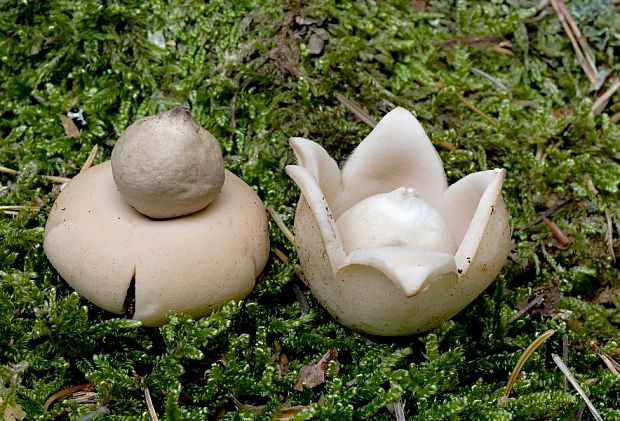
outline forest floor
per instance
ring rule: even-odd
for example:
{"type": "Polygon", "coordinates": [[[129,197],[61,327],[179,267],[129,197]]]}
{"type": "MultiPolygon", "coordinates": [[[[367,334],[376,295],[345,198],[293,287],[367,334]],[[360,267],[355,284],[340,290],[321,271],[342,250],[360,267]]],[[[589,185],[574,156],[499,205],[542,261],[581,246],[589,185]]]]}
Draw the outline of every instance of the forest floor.
{"type": "Polygon", "coordinates": [[[155,0],[148,2],[52,1],[1,2],[0,6],[0,419],[87,420],[100,415],[110,420],[289,419],[347,420],[546,419],[620,419],[620,268],[618,263],[620,228],[620,96],[620,6],[613,0],[398,1],[302,2],[155,0]],[[220,141],[228,169],[250,184],[291,230],[300,191],[282,169],[296,162],[287,138],[298,135],[319,142],[340,164],[370,131],[370,125],[398,105],[413,112],[441,155],[450,184],[475,171],[503,167],[508,171],[503,193],[511,220],[512,246],[508,261],[493,284],[460,314],[431,331],[402,338],[368,337],[345,328],[324,310],[296,273],[297,251],[281,230],[270,221],[271,256],[251,295],[197,322],[179,313],[158,329],[100,310],[79,295],[53,270],[42,249],[46,219],[63,182],[77,174],[96,145],[95,164],[107,160],[120,133],[136,119],[178,106],[188,106],[194,118],[220,141]],[[296,389],[302,367],[312,366],[324,379],[296,389]],[[558,354],[593,407],[593,413],[553,357],[558,354]],[[520,360],[525,363],[513,382],[508,379],[520,360]],[[325,354],[331,362],[313,367],[325,354]]]}

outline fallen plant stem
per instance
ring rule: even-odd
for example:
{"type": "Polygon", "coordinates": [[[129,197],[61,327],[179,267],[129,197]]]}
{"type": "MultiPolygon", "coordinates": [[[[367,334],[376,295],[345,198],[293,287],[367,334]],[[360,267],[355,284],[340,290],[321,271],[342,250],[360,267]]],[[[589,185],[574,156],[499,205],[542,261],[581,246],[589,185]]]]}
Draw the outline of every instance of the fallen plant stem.
{"type": "Polygon", "coordinates": [[[503,394],[504,399],[508,398],[509,395],[523,366],[527,360],[535,350],[555,333],[555,330],[551,329],[546,331],[539,336],[528,346],[519,359],[512,372],[510,376],[506,387],[503,394]]]}
{"type": "Polygon", "coordinates": [[[293,244],[295,244],[295,238],[292,232],[288,229],[276,211],[272,207],[268,206],[266,208],[272,219],[288,240],[293,244]]]}
{"type": "Polygon", "coordinates": [[[460,94],[456,93],[457,97],[469,108],[477,114],[484,118],[487,122],[494,126],[498,126],[498,124],[497,120],[491,117],[479,109],[470,102],[460,94]]]}
{"type": "Polygon", "coordinates": [[[524,225],[515,227],[514,228],[515,231],[521,231],[532,227],[544,221],[544,220],[552,215],[560,209],[567,204],[572,201],[572,197],[566,200],[555,205],[551,208],[541,214],[536,218],[529,222],[524,225]]]}
{"type": "Polygon", "coordinates": [[[377,122],[355,102],[347,98],[343,94],[336,93],[335,95],[339,102],[347,108],[351,112],[360,120],[368,125],[373,129],[377,124],[377,122]]]}
{"type": "Polygon", "coordinates": [[[554,361],[558,367],[571,384],[576,390],[585,402],[588,408],[592,414],[594,419],[598,421],[603,421],[603,419],[583,390],[568,368],[563,362],[561,358],[556,354],[552,352],[552,357],[554,361]]]}

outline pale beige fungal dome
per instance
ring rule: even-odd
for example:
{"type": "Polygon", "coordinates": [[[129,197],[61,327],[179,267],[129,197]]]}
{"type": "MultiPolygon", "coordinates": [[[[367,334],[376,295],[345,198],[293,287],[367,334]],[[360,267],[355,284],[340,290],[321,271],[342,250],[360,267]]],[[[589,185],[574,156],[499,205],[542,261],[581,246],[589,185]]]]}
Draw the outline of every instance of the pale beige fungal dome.
{"type": "Polygon", "coordinates": [[[215,137],[195,122],[186,108],[178,107],[164,113],[143,118],[130,125],[119,138],[113,150],[111,160],[114,180],[124,199],[140,213],[155,219],[171,218],[189,214],[205,208],[217,197],[224,183],[225,176],[223,158],[219,144],[215,137]]]}

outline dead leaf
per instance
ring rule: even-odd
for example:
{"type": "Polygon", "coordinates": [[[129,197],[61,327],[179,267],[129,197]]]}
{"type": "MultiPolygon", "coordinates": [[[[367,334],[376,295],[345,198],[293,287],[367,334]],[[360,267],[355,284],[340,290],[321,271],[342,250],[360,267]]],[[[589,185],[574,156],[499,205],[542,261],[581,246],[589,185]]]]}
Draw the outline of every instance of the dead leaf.
{"type": "Polygon", "coordinates": [[[317,55],[321,53],[323,49],[324,44],[324,40],[318,35],[314,33],[312,33],[308,42],[308,49],[311,54],[317,55]]]}
{"type": "MultiPolygon", "coordinates": [[[[4,410],[3,420],[8,421],[19,421],[23,420],[26,416],[25,412],[19,405],[15,404],[7,404],[4,410]]],[[[0,406],[3,402],[3,398],[0,397],[0,406]]]]}
{"type": "Polygon", "coordinates": [[[526,312],[533,316],[551,317],[555,314],[555,309],[561,298],[561,293],[559,287],[559,279],[556,278],[551,282],[535,289],[530,297],[517,305],[518,312],[509,319],[508,323],[511,323],[521,318],[526,312]]]}
{"type": "Polygon", "coordinates": [[[73,121],[70,118],[63,114],[60,114],[59,116],[63,125],[66,136],[72,138],[81,136],[80,135],[80,131],[73,121]]]}
{"type": "Polygon", "coordinates": [[[334,349],[329,349],[317,363],[308,365],[301,368],[297,377],[294,388],[299,391],[303,390],[303,386],[313,388],[324,383],[326,379],[325,375],[330,361],[337,361],[338,351],[334,349]]]}

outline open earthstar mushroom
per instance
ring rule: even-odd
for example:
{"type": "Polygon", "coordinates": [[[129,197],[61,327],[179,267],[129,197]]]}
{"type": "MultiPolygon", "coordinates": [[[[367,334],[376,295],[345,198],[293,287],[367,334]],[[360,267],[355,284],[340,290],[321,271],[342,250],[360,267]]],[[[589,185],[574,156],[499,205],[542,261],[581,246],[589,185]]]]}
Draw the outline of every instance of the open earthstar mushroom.
{"type": "MultiPolygon", "coordinates": [[[[53,266],[64,279],[83,296],[101,308],[116,313],[128,313],[128,305],[133,308],[133,317],[148,326],[164,324],[167,312],[176,311],[199,317],[206,315],[230,301],[243,298],[252,290],[256,277],[265,266],[269,251],[267,215],[259,198],[249,186],[229,171],[223,171],[223,182],[212,201],[195,212],[179,217],[157,220],[139,213],[126,201],[115,183],[111,165],[110,161],[89,168],[71,180],[56,199],[49,216],[45,230],[44,250],[53,266]]],[[[174,111],[168,117],[182,116],[181,131],[196,133],[195,127],[183,128],[185,124],[196,125],[187,112],[174,111]]],[[[179,126],[178,121],[163,125],[167,130],[151,132],[152,136],[164,135],[178,141],[178,135],[170,136],[169,127],[179,126]]],[[[195,138],[174,143],[182,149],[189,144],[197,155],[195,138]]],[[[187,167],[176,168],[169,161],[167,171],[190,171],[187,167]]],[[[151,170],[145,163],[139,163],[145,179],[151,170]]],[[[171,151],[168,144],[167,154],[184,156],[182,150],[171,151]]],[[[206,164],[211,165],[211,161],[198,160],[196,165],[206,164]]],[[[152,195],[153,184],[147,184],[152,195]]],[[[206,176],[207,183],[215,178],[206,176]]],[[[153,145],[161,145],[161,141],[154,141],[153,145]]]]}
{"type": "Polygon", "coordinates": [[[403,108],[397,108],[385,116],[350,156],[342,170],[320,145],[302,138],[290,139],[299,163],[285,168],[302,191],[295,218],[295,240],[305,280],[321,304],[344,325],[361,332],[387,336],[407,335],[431,329],[459,312],[483,291],[499,273],[506,259],[510,244],[509,218],[500,193],[506,171],[492,170],[471,174],[448,187],[441,160],[416,118],[403,108]]]}

